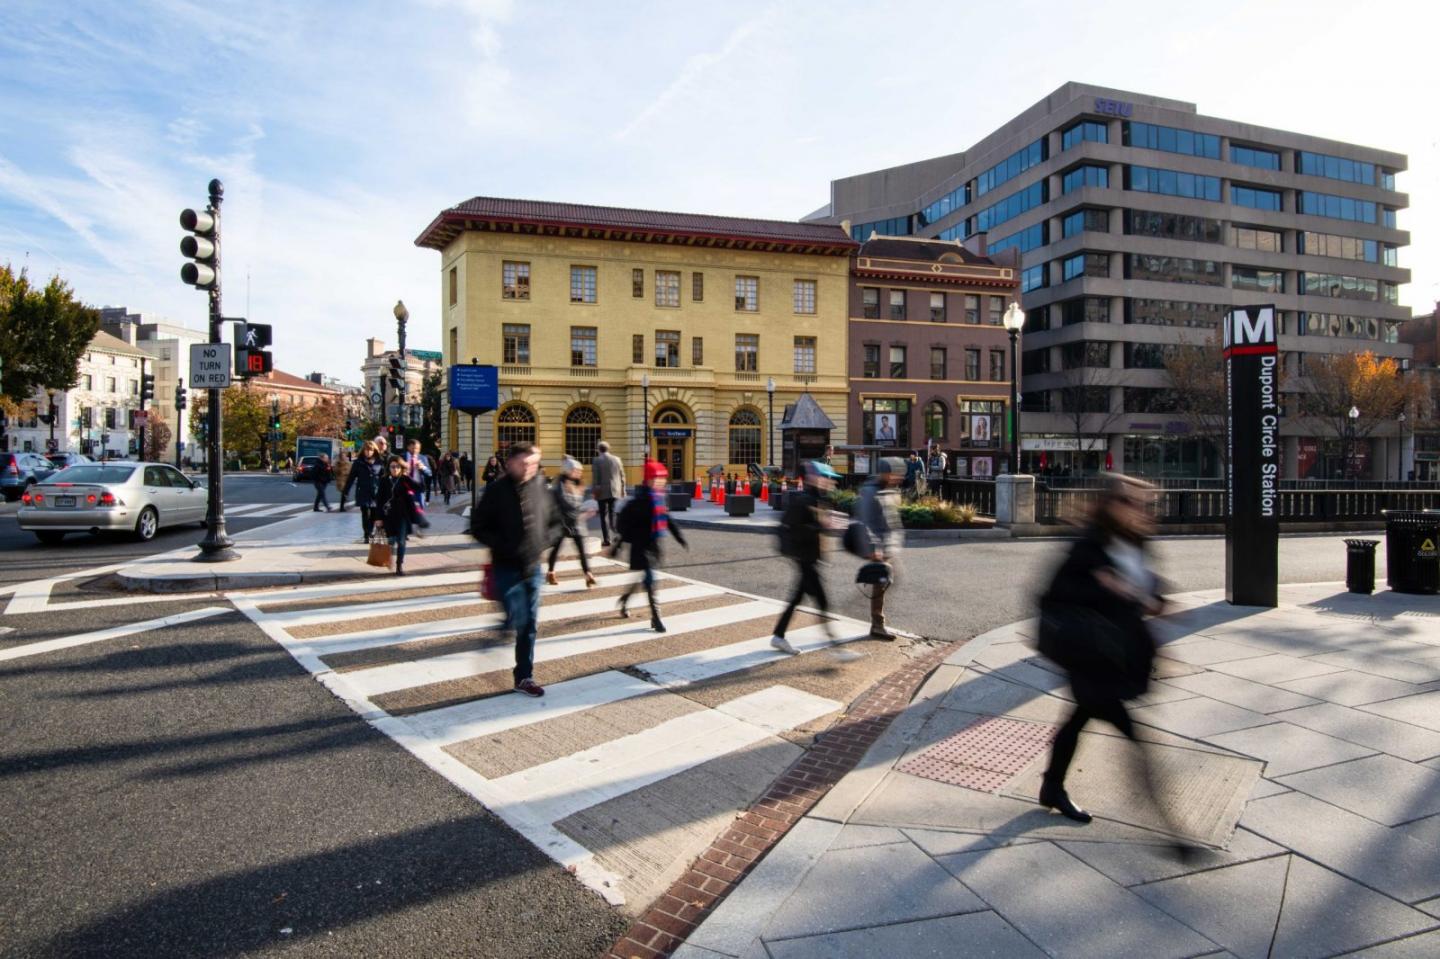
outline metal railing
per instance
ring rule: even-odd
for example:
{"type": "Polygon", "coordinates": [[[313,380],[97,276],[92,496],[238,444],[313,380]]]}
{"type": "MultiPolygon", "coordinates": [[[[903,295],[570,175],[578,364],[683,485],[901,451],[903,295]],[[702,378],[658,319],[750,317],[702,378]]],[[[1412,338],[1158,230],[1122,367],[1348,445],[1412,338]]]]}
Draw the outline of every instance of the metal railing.
{"type": "MultiPolygon", "coordinates": [[[[1283,484],[1276,497],[1280,521],[1293,522],[1377,522],[1383,520],[1385,511],[1431,509],[1440,508],[1440,491],[1432,483],[1426,488],[1401,489],[1310,486],[1306,488],[1284,488],[1283,484]]],[[[1150,511],[1159,524],[1222,524],[1227,518],[1227,501],[1224,489],[1169,489],[1158,490],[1150,511]]],[[[1044,524],[1060,524],[1082,521],[1102,493],[1099,488],[1053,488],[1046,485],[1036,485],[1036,522],[1044,524]]]]}

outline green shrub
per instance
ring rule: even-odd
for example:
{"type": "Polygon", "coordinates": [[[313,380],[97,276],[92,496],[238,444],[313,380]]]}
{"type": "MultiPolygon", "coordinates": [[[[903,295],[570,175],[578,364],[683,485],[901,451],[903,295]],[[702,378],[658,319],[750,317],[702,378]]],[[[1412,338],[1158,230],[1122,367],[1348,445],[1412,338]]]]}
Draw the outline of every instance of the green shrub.
{"type": "Polygon", "coordinates": [[[844,490],[834,489],[828,495],[831,508],[843,513],[853,515],[858,499],[858,493],[852,490],[844,490]]]}
{"type": "Polygon", "coordinates": [[[935,515],[930,508],[912,503],[907,503],[900,506],[900,513],[903,524],[908,527],[929,527],[934,525],[935,515]]]}

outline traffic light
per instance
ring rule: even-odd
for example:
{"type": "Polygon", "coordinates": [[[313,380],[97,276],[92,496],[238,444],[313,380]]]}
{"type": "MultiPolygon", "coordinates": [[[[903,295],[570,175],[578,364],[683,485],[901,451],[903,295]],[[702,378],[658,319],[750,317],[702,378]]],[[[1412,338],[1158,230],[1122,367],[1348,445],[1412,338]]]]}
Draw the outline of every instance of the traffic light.
{"type": "Polygon", "coordinates": [[[391,356],[388,361],[389,365],[389,385],[396,394],[397,398],[404,396],[405,382],[403,362],[399,356],[391,356]]]}
{"type": "Polygon", "coordinates": [[[142,404],[146,401],[153,400],[155,396],[155,374],[143,373],[141,377],[140,396],[142,404]]]}
{"type": "Polygon", "coordinates": [[[180,225],[191,234],[181,238],[180,247],[181,253],[191,261],[184,264],[181,269],[182,281],[198,289],[213,290],[218,284],[216,235],[218,226],[215,217],[211,212],[186,209],[180,215],[180,225]]]}
{"type": "Polygon", "coordinates": [[[177,383],[175,398],[175,408],[178,412],[187,409],[187,392],[183,380],[177,383]]]}

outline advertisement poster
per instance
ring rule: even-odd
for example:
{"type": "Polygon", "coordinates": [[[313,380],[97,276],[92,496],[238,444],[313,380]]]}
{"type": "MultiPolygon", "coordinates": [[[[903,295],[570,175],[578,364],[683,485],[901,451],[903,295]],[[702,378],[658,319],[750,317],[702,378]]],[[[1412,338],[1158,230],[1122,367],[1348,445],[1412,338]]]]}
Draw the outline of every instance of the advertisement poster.
{"type": "Polygon", "coordinates": [[[896,413],[876,413],[875,418],[875,444],[886,446],[893,446],[897,444],[896,413]]]}
{"type": "Polygon", "coordinates": [[[982,479],[988,479],[993,477],[993,457],[976,457],[972,459],[973,467],[973,474],[975,478],[982,479]]]}
{"type": "Polygon", "coordinates": [[[869,474],[871,471],[869,453],[856,453],[854,456],[854,463],[853,472],[859,474],[869,474]]]}
{"type": "Polygon", "coordinates": [[[954,464],[956,476],[962,478],[967,477],[968,473],[968,465],[969,461],[963,458],[957,458],[954,464]]]}
{"type": "Polygon", "coordinates": [[[971,415],[971,440],[978,444],[990,443],[991,435],[990,416],[986,415],[971,415]]]}

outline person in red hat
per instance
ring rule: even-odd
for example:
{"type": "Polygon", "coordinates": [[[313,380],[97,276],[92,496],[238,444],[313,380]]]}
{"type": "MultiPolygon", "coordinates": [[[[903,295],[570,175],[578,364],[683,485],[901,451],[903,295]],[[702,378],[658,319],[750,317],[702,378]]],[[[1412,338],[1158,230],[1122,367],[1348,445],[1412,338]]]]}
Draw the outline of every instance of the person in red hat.
{"type": "MultiPolygon", "coordinates": [[[[621,543],[629,543],[630,570],[642,572],[641,581],[631,584],[619,600],[619,612],[622,617],[629,617],[628,601],[642,581],[649,601],[652,629],[657,632],[666,632],[655,596],[655,582],[654,569],[660,561],[662,539],[670,535],[682,546],[689,548],[677,524],[668,514],[664,491],[669,475],[665,465],[653,460],[646,460],[643,470],[643,483],[637,487],[634,495],[619,515],[617,524],[621,543]]],[[[618,554],[621,544],[617,544],[613,553],[618,554]]]]}

